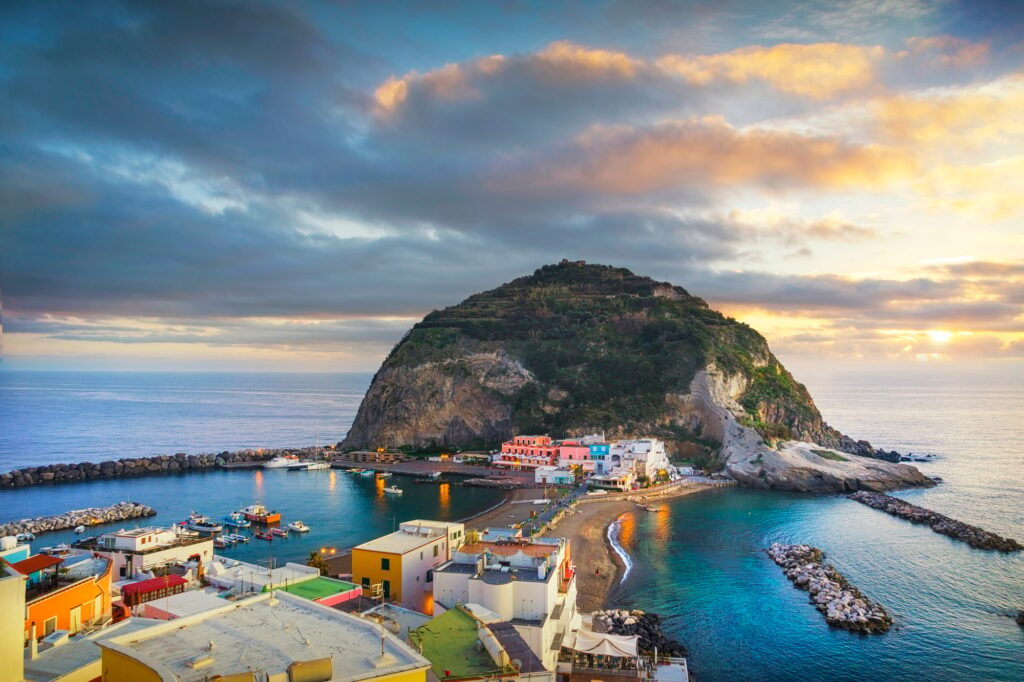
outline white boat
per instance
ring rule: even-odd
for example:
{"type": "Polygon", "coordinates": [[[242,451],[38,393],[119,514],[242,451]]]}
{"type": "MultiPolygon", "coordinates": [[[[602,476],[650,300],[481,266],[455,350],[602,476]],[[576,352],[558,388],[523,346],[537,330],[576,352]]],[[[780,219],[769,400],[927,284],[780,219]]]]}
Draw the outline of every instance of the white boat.
{"type": "Polygon", "coordinates": [[[391,477],[393,475],[392,472],[386,471],[382,471],[377,474],[377,477],[382,479],[391,477]]]}
{"type": "Polygon", "coordinates": [[[55,556],[62,556],[70,553],[71,548],[67,543],[63,543],[49,547],[44,547],[40,549],[40,553],[55,556]]]}
{"type": "Polygon", "coordinates": [[[298,457],[291,455],[286,455],[282,456],[277,456],[268,461],[263,463],[263,468],[288,468],[296,466],[300,464],[298,457]]]}
{"type": "Polygon", "coordinates": [[[375,476],[376,472],[373,470],[363,470],[365,471],[361,471],[359,475],[365,477],[370,477],[375,476]]]}
{"type": "Polygon", "coordinates": [[[327,470],[331,468],[329,462],[312,462],[305,468],[309,471],[327,470]]]}
{"type": "Polygon", "coordinates": [[[206,533],[215,533],[220,532],[223,528],[222,524],[213,521],[204,515],[198,514],[193,512],[188,519],[187,528],[194,531],[206,533]]]}
{"type": "Polygon", "coordinates": [[[26,542],[31,541],[36,539],[35,533],[30,532],[21,533],[17,534],[16,539],[19,542],[26,542]]]}
{"type": "Polygon", "coordinates": [[[235,511],[224,517],[224,525],[240,528],[251,527],[251,522],[245,518],[242,512],[238,511],[235,511]]]}
{"type": "Polygon", "coordinates": [[[385,493],[399,495],[403,494],[403,490],[395,486],[384,487],[383,492],[385,493]]]}
{"type": "Polygon", "coordinates": [[[310,532],[310,528],[304,524],[301,520],[297,520],[288,524],[288,528],[293,531],[303,533],[310,532]]]}
{"type": "Polygon", "coordinates": [[[428,474],[427,478],[437,480],[435,479],[439,479],[442,475],[442,472],[438,471],[435,471],[428,474]]]}
{"type": "Polygon", "coordinates": [[[74,528],[74,533],[76,534],[80,534],[84,533],[86,529],[84,525],[80,525],[74,528]]]}

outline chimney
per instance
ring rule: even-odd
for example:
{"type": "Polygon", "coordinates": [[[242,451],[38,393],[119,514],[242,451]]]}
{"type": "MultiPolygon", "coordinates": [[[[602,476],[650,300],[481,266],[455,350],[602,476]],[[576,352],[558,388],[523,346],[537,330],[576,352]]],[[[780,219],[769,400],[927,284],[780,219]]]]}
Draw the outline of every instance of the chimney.
{"type": "Polygon", "coordinates": [[[31,660],[35,660],[38,655],[38,648],[36,624],[33,621],[30,631],[29,652],[31,660]]]}

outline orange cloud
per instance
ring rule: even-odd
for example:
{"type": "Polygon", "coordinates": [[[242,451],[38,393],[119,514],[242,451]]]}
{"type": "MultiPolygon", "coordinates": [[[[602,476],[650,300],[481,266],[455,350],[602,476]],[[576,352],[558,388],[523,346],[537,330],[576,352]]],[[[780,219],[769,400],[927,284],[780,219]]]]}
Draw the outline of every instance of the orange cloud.
{"type": "Polygon", "coordinates": [[[910,37],[905,42],[908,49],[894,54],[898,58],[905,58],[909,56],[925,58],[931,63],[949,67],[961,67],[974,66],[984,62],[988,59],[991,46],[989,41],[975,42],[949,35],[926,37],[910,37]]]}
{"type": "Polygon", "coordinates": [[[828,98],[843,92],[864,88],[874,81],[877,63],[884,55],[883,48],[831,43],[807,44],[781,44],[770,47],[754,46],[714,55],[700,56],[667,55],[656,61],[659,68],[682,77],[693,84],[704,85],[717,81],[724,81],[741,84],[754,80],[765,81],[780,91],[820,99],[828,98]]]}
{"type": "Polygon", "coordinates": [[[633,78],[644,65],[642,61],[630,57],[624,53],[600,49],[587,48],[568,41],[560,41],[551,44],[530,59],[531,64],[543,75],[569,79],[580,78],[617,78],[624,79],[633,78]]]}
{"type": "Polygon", "coordinates": [[[729,125],[720,116],[665,122],[652,128],[596,128],[579,138],[565,157],[571,160],[533,169],[526,183],[544,191],[568,187],[613,194],[636,195],[677,187],[758,185],[770,189],[804,186],[875,188],[910,177],[917,168],[911,157],[895,149],[871,145],[858,147],[833,138],[803,136],[796,133],[751,128],[739,129],[729,125]]]}
{"type": "Polygon", "coordinates": [[[955,211],[980,220],[999,221],[1024,213],[1024,155],[991,163],[970,166],[960,165],[941,165],[933,168],[917,185],[917,189],[927,197],[927,208],[937,212],[955,211]]]}

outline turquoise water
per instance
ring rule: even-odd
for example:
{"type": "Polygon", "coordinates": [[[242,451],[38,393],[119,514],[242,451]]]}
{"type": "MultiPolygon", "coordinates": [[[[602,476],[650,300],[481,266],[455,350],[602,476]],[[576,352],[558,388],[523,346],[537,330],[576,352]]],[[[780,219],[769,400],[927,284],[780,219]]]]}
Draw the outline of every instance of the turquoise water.
{"type": "MultiPolygon", "coordinates": [[[[2,520],[59,513],[75,508],[107,505],[127,499],[150,505],[158,511],[157,517],[91,528],[89,534],[141,525],[168,525],[184,519],[194,509],[216,519],[258,500],[282,513],[282,524],[302,519],[312,532],[267,541],[257,540],[218,552],[246,561],[305,561],[311,551],[344,549],[394,530],[394,524],[417,518],[459,520],[501,501],[502,496],[481,488],[414,484],[411,477],[397,475],[388,480],[404,490],[403,496],[385,495],[379,482],[339,471],[235,470],[45,486],[0,492],[0,516],[2,520]]],[[[77,537],[70,531],[41,535],[33,544],[34,548],[72,541],[77,537]]]]}
{"type": "MultiPolygon", "coordinates": [[[[634,559],[634,570],[614,598],[617,603],[663,613],[669,630],[690,648],[691,663],[700,680],[787,679],[1024,680],[1024,631],[1008,616],[1024,606],[1024,556],[981,551],[842,498],[729,489],[678,499],[659,513],[630,514],[623,519],[621,543],[634,559]],[[809,543],[824,549],[833,563],[870,597],[884,604],[895,617],[895,628],[885,635],[863,636],[828,628],[803,591],[796,590],[760,549],[775,541],[809,543]]],[[[1019,367],[979,372],[837,372],[826,369],[797,375],[808,385],[825,415],[839,428],[888,448],[937,453],[942,459],[921,466],[927,474],[942,476],[947,483],[934,489],[901,493],[901,497],[1024,541],[1024,455],[1021,450],[1024,403],[1019,367]]]]}

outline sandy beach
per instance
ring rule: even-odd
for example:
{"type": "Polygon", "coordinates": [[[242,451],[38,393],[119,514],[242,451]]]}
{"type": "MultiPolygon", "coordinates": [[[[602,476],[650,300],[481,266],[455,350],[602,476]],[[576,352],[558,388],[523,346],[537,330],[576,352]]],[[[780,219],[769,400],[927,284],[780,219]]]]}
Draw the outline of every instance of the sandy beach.
{"type": "MultiPolygon", "coordinates": [[[[614,520],[624,513],[633,513],[638,510],[634,502],[622,498],[579,503],[573,513],[568,514],[547,530],[544,535],[570,538],[572,542],[572,556],[578,572],[577,603],[580,611],[587,612],[605,608],[613,597],[623,566],[607,538],[607,529],[614,520]]],[[[527,503],[515,503],[519,500],[540,499],[544,491],[536,488],[510,491],[508,501],[499,507],[469,521],[467,525],[472,528],[503,527],[526,520],[535,506],[527,503]]],[[[696,484],[673,489],[661,495],[648,495],[646,499],[654,503],[707,490],[711,486],[696,484]]]]}

